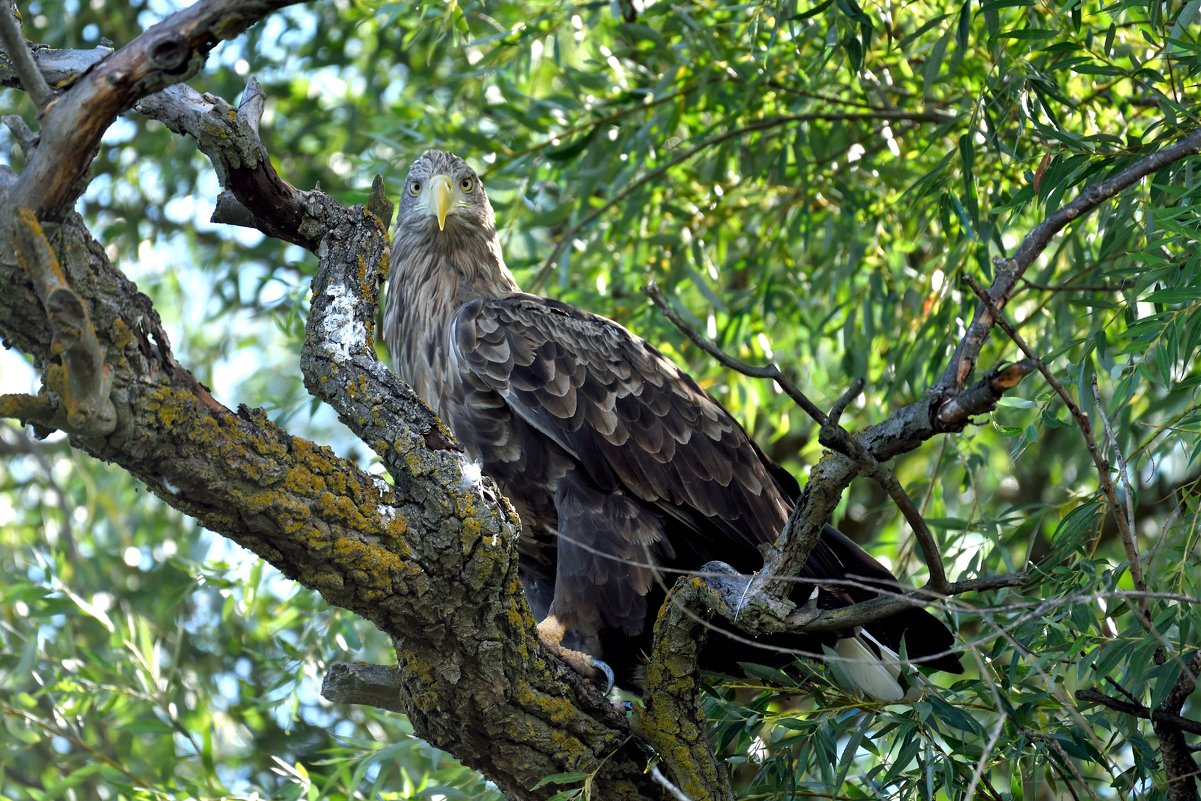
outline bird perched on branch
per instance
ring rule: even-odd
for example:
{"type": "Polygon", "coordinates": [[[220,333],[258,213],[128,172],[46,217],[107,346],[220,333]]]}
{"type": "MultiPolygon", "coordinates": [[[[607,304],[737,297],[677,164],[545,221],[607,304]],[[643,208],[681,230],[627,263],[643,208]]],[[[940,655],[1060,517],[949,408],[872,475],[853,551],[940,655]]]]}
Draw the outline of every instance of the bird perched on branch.
{"type": "MultiPolygon", "coordinates": [[[[455,154],[430,150],[414,162],[404,184],[393,247],[383,331],[397,371],[444,419],[468,453],[511,499],[521,518],[520,571],[542,640],[582,672],[603,659],[623,686],[631,687],[642,656],[650,650],[653,624],[667,589],[678,576],[717,559],[748,575],[762,566],[760,547],[774,542],[796,500],[797,482],[766,457],[725,409],[651,345],[613,321],[554,300],[523,293],[505,265],[497,237],[494,213],[478,175],[455,154]]],[[[909,658],[942,670],[962,672],[949,630],[928,612],[915,608],[866,626],[867,644],[858,630],[831,635],[778,635],[767,644],[821,656],[823,644],[865,659],[848,670],[873,697],[897,701],[902,692],[894,674],[875,660],[881,649],[905,650],[909,658]]],[[[814,595],[819,608],[844,606],[876,596],[872,588],[895,587],[895,579],[881,564],[829,525],[802,570],[794,598],[803,604],[814,595]]],[[[734,642],[719,631],[711,634],[701,667],[731,671],[738,661],[783,663],[779,650],[759,650],[734,642]]]]}

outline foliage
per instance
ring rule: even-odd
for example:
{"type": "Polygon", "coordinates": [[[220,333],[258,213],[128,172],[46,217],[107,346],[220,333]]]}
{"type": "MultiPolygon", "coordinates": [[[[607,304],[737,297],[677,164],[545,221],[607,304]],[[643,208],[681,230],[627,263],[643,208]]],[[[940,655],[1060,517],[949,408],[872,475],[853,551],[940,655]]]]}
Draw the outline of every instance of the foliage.
{"type": "MultiPolygon", "coordinates": [[[[753,431],[772,456],[800,475],[821,453],[808,420],[769,385],[719,370],[646,304],[639,288],[653,279],[725,350],[750,361],[776,360],[827,405],[860,375],[868,390],[842,421],[856,430],[919,396],[938,376],[975,301],[961,276],[984,279],[1030,228],[1081,190],[1197,125],[1198,4],[888,3],[860,8],[854,1],[652,4],[626,22],[620,5],[513,2],[322,4],[283,11],[219,51],[192,85],[232,99],[252,72],[271,98],[263,134],[285,178],[359,202],[376,171],[396,194],[409,160],[429,145],[456,150],[481,168],[497,209],[509,261],[524,284],[619,319],[681,361],[753,431]]],[[[750,680],[716,680],[706,712],[745,797],[962,798],[970,790],[992,797],[1167,795],[1151,724],[1073,698],[1084,687],[1159,704],[1198,639],[1201,294],[1196,160],[1169,167],[1066,230],[1037,264],[1005,312],[1086,411],[1117,477],[1122,454],[1144,570],[1151,580],[1153,637],[1137,619],[1125,553],[1079,429],[1041,377],[1029,378],[989,422],[903,458],[895,470],[936,531],[952,579],[1009,571],[1033,561],[1036,580],[1025,588],[948,601],[944,609],[969,651],[965,678],[939,677],[921,702],[878,708],[844,694],[833,672],[807,666],[803,680],[752,669],[750,680]],[[1106,436],[1091,383],[1114,431],[1106,436]]],[[[0,798],[493,797],[482,780],[412,738],[398,715],[322,704],[315,694],[323,664],[338,658],[388,661],[383,638],[163,507],[124,474],[72,452],[64,440],[36,443],[4,429],[0,470],[0,687],[0,798]]],[[[190,143],[131,113],[107,138],[81,209],[121,266],[156,300],[184,362],[227,403],[262,405],[292,430],[357,455],[364,450],[306,400],[295,367],[311,262],[296,248],[207,224],[217,184],[190,143]]],[[[29,3],[24,15],[28,38],[57,47],[89,47],[105,36],[120,45],[170,10],[164,3],[29,3]]],[[[908,532],[880,489],[862,482],[847,496],[839,525],[913,581],[925,578],[908,532]]],[[[998,332],[982,366],[1020,355],[998,332]]],[[[5,93],[5,112],[29,110],[18,92],[5,93]]],[[[5,392],[21,370],[5,359],[5,392]]]]}

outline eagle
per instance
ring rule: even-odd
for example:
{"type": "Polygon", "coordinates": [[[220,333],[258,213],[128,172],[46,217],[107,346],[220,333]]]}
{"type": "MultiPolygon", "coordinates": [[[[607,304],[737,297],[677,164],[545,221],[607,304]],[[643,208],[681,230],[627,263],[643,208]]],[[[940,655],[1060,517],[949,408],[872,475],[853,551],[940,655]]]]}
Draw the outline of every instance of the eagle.
{"type": "MultiPolygon", "coordinates": [[[[520,515],[519,572],[543,642],[583,673],[598,667],[621,686],[636,692],[640,665],[651,647],[654,621],[672,582],[716,559],[747,575],[762,567],[762,549],[775,541],[800,491],[795,479],[769,459],[721,404],[651,344],[610,319],[549,298],[523,293],[505,264],[497,234],[495,215],[479,177],[462,158],[432,149],[416,159],[406,177],[398,210],[383,318],[383,334],[397,372],[449,426],[469,457],[503,490],[520,515]]],[[[903,697],[893,656],[903,650],[909,660],[943,671],[962,672],[950,630],[930,613],[915,607],[864,627],[828,635],[780,634],[748,645],[745,635],[719,628],[710,634],[700,666],[729,674],[740,662],[791,663],[797,652],[820,658],[826,645],[848,659],[848,672],[869,695],[890,702],[903,697]]],[[[828,524],[797,578],[794,601],[833,609],[877,596],[877,590],[897,587],[895,576],[856,544],[828,524]]]]}

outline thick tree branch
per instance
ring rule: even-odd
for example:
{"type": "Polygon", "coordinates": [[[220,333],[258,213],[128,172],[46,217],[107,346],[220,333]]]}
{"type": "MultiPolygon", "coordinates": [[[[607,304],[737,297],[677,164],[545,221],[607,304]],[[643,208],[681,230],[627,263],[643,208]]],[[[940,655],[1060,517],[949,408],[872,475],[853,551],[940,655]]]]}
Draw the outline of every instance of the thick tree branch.
{"type": "Polygon", "coordinates": [[[143,98],[135,105],[138,111],[160,121],[175,133],[190,136],[210,160],[225,191],[218,200],[213,221],[256,228],[267,235],[316,251],[324,229],[309,211],[310,194],[293,187],[278,176],[258,136],[258,119],[262,112],[264,96],[257,80],[250,78],[242,103],[237,110],[220,98],[198,92],[187,85],[179,84],[143,98]]]}
{"type": "Polygon", "coordinates": [[[98,147],[99,139],[119,114],[142,97],[191,77],[200,68],[209,52],[218,42],[237,36],[267,14],[298,0],[205,0],[167,18],[100,62],[43,110],[40,145],[28,155],[25,169],[9,194],[9,208],[32,208],[41,220],[56,219],[74,201],[82,179],[98,147]]]}
{"type": "Polygon", "coordinates": [[[728,573],[734,583],[745,583],[744,579],[723,563],[708,563],[701,572],[713,578],[680,581],[669,591],[655,626],[654,648],[648,659],[643,706],[635,710],[635,729],[653,745],[683,792],[688,798],[733,801],[734,793],[724,766],[720,763],[708,741],[699,704],[700,692],[699,655],[706,642],[713,610],[723,605],[727,597],[720,589],[730,586],[715,576],[728,573]],[[709,610],[697,615],[693,609],[709,610]]]}
{"type": "MultiPolygon", "coordinates": [[[[46,230],[76,295],[90,307],[97,339],[112,370],[117,425],[109,435],[76,435],[73,444],[103,459],[120,464],[173,506],[267,559],[285,574],[373,622],[396,639],[401,703],[419,734],[481,770],[512,798],[543,798],[555,788],[530,789],[548,774],[579,771],[591,775],[591,787],[608,798],[657,799],[669,792],[645,770],[653,754],[630,730],[625,717],[581,677],[545,654],[536,638],[515,566],[516,517],[490,483],[464,479],[458,448],[427,407],[375,358],[372,340],[376,292],[387,264],[386,203],[376,192],[369,210],[344,208],[319,192],[301,192],[275,177],[254,132],[256,113],[228,114],[228,106],[177,87],[145,104],[148,112],[174,119],[206,146],[222,179],[263,230],[314,249],[320,259],[303,365],[307,381],[381,456],[397,482],[391,487],[309,442],[290,437],[255,410],[229,411],[213,400],[173,358],[150,302],[113,268],[73,214],[46,230]]],[[[31,279],[15,266],[0,262],[0,283],[17,289],[0,296],[0,334],[44,364],[52,348],[43,324],[31,279]]],[[[140,83],[114,79],[108,58],[62,97],[82,88],[91,109],[121,108],[155,80],[144,72],[140,83]],[[94,86],[98,74],[115,80],[94,86]]],[[[28,169],[9,196],[25,192],[44,213],[71,200],[59,184],[42,186],[55,200],[31,191],[28,169]]],[[[174,42],[189,52],[167,54],[186,67],[195,60],[190,39],[157,25],[151,42],[174,42]]],[[[129,46],[113,57],[136,73],[129,46]]],[[[44,135],[38,158],[47,161],[62,143],[46,148],[44,135]]],[[[99,137],[103,122],[88,126],[99,137]]]]}
{"type": "Polygon", "coordinates": [[[357,662],[353,663],[331,663],[323,677],[321,693],[324,698],[333,703],[362,704],[394,712],[404,712],[404,706],[401,700],[401,694],[404,683],[395,666],[384,666],[357,662]]]}

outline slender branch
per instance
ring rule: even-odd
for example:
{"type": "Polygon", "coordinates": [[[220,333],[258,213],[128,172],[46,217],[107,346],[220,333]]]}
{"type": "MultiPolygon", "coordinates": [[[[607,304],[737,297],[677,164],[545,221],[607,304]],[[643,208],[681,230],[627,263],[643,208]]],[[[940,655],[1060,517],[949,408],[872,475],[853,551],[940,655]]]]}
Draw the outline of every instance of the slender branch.
{"type": "Polygon", "coordinates": [[[916,606],[924,606],[937,598],[1023,585],[1030,579],[1030,573],[1023,571],[948,583],[944,591],[937,595],[923,588],[892,596],[881,596],[849,606],[823,611],[818,617],[787,629],[805,632],[823,632],[843,630],[877,621],[916,606]]]}
{"type": "Polygon", "coordinates": [[[1113,284],[1071,284],[1053,285],[1034,282],[1022,277],[1021,282],[1024,288],[1053,293],[1070,292],[1088,292],[1111,293],[1120,291],[1133,285],[1132,281],[1125,281],[1113,284]]]}
{"type": "Polygon", "coordinates": [[[862,394],[866,381],[861,377],[855,379],[839,399],[834,403],[829,414],[829,424],[837,426],[843,413],[849,404],[862,394]]]}
{"type": "Polygon", "coordinates": [[[650,774],[653,780],[660,785],[677,801],[694,801],[663,774],[658,765],[653,765],[650,771],[650,774]]]}
{"type": "Polygon", "coordinates": [[[979,303],[969,326],[936,389],[939,394],[949,394],[957,391],[967,380],[993,325],[993,310],[1004,309],[1017,282],[1042,252],[1053,237],[1074,220],[1094,209],[1144,177],[1176,161],[1201,151],[1201,130],[1196,130],[1177,142],[1138,160],[1109,178],[1085,187],[1075,200],[1050,215],[1026,235],[1011,258],[994,260],[996,276],[987,294],[989,304],[979,303]]]}
{"type": "Polygon", "coordinates": [[[1142,719],[1162,722],[1176,727],[1181,730],[1194,734],[1201,735],[1201,722],[1197,721],[1159,709],[1151,709],[1139,703],[1118,699],[1091,688],[1082,690],[1077,690],[1074,694],[1078,700],[1098,704],[1114,710],[1142,719]]]}
{"type": "Polygon", "coordinates": [[[937,426],[944,431],[961,430],[973,416],[992,412],[1001,397],[1038,368],[1035,361],[1026,359],[1015,363],[1001,363],[988,372],[984,377],[973,385],[939,406],[935,419],[937,426]]]}
{"type": "Polygon", "coordinates": [[[40,114],[53,97],[53,92],[35,62],[21,29],[15,4],[12,0],[4,0],[0,5],[0,42],[11,60],[15,71],[23,87],[30,97],[40,114]]]}
{"type": "MultiPolygon", "coordinates": [[[[882,466],[875,455],[837,422],[843,410],[862,390],[862,381],[858,380],[841,396],[828,415],[784,376],[780,368],[774,363],[763,366],[751,365],[728,354],[704,337],[673,308],[655,282],[649,282],[643,290],[655,306],[690,340],[724,366],[749,376],[771,379],[812,418],[821,426],[819,437],[821,443],[851,460],[859,471],[871,477],[885,489],[912,529],[930,573],[930,579],[925,589],[935,597],[944,593],[949,587],[936,543],[920,512],[895,476],[882,466]]],[[[1034,370],[1029,362],[1000,366],[970,389],[953,398],[943,406],[947,427],[961,426],[970,415],[992,410],[998,398],[1034,370]]],[[[752,592],[764,591],[782,575],[791,575],[804,562],[820,535],[822,521],[815,515],[810,522],[802,522],[794,511],[785,530],[784,548],[769,559],[763,571],[755,577],[752,592]]]]}
{"type": "Polygon", "coordinates": [[[673,308],[663,295],[656,282],[651,281],[642,289],[656,307],[691,341],[724,366],[750,377],[771,379],[807,414],[822,426],[829,424],[829,417],[798,388],[785,377],[779,367],[773,363],[763,366],[754,366],[735,358],[719,348],[698,332],[673,308]]]}
{"type": "MultiPolygon", "coordinates": [[[[1147,588],[1134,538],[1134,533],[1119,501],[1110,473],[1110,466],[1100,451],[1089,420],[1059,381],[998,308],[994,307],[988,293],[969,275],[964,275],[964,281],[979,298],[993,322],[1002,329],[1035,366],[1065,405],[1080,430],[1097,471],[1100,487],[1113,511],[1126,552],[1131,575],[1137,590],[1144,593],[1147,588]]],[[[1140,604],[1140,617],[1145,627],[1151,626],[1144,598],[1140,604]]]]}

